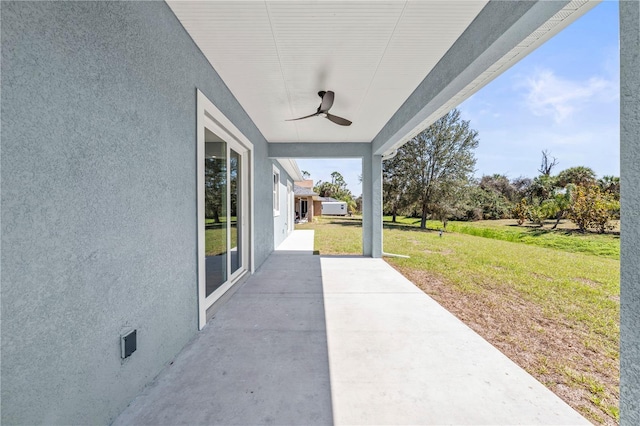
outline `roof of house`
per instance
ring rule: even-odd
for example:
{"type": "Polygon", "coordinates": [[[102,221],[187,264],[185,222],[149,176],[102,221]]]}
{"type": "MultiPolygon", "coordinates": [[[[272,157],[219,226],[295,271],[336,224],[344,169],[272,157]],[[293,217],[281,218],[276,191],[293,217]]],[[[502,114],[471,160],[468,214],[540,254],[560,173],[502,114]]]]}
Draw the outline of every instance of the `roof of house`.
{"type": "Polygon", "coordinates": [[[312,189],[299,186],[294,184],[294,195],[297,196],[317,196],[318,194],[314,192],[313,191],[312,189]]]}
{"type": "Polygon", "coordinates": [[[341,201],[331,197],[324,197],[316,196],[318,197],[314,197],[314,201],[329,202],[337,202],[341,201]]]}

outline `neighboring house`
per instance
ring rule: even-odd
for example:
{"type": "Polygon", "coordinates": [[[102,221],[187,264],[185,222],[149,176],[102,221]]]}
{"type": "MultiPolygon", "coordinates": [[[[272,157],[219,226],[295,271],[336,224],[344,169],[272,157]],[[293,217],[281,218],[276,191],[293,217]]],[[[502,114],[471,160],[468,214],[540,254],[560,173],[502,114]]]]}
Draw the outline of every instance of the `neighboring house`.
{"type": "Polygon", "coordinates": [[[304,222],[308,221],[313,222],[315,208],[313,200],[316,195],[318,194],[313,191],[312,186],[313,181],[306,181],[296,182],[294,187],[296,216],[297,220],[304,222]],[[311,186],[306,186],[306,182],[311,182],[311,186]]]}
{"type": "MultiPolygon", "coordinates": [[[[2,252],[1,423],[6,424],[108,424],[182,350],[245,279],[258,268],[294,227],[294,182],[301,179],[291,158],[361,158],[363,181],[363,256],[382,257],[382,162],[385,157],[596,4],[582,1],[362,2],[112,2],[43,2],[1,1],[2,252]],[[348,128],[319,116],[297,121],[285,120],[315,113],[320,102],[317,91],[336,91],[331,113],[354,121],[348,128]],[[130,354],[135,329],[137,350],[130,354]]],[[[631,419],[634,401],[640,400],[640,317],[637,249],[640,245],[640,195],[640,144],[638,40],[640,36],[638,1],[622,1],[621,8],[621,151],[623,184],[621,418],[631,419]]]]}

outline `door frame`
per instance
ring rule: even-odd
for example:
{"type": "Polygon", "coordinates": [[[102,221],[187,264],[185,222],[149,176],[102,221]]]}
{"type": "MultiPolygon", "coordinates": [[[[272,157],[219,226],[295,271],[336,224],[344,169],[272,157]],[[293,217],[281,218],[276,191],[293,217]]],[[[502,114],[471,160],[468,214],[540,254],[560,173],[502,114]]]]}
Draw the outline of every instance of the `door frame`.
{"type": "MultiPolygon", "coordinates": [[[[200,331],[206,324],[206,312],[220,297],[236,284],[245,273],[254,273],[254,171],[253,144],[240,131],[201,91],[197,89],[197,143],[196,147],[197,213],[197,228],[198,316],[198,327],[200,331]],[[236,146],[241,148],[243,174],[240,179],[246,183],[241,194],[241,211],[244,243],[242,248],[244,264],[236,273],[230,275],[225,283],[213,292],[210,296],[206,297],[205,223],[204,183],[205,127],[227,142],[227,150],[236,146]]],[[[229,234],[227,230],[227,241],[229,244],[229,234]]],[[[227,155],[227,163],[230,161],[227,155]]]]}
{"type": "Polygon", "coordinates": [[[289,235],[294,230],[295,212],[295,207],[294,192],[293,183],[291,180],[287,180],[287,218],[288,228],[287,230],[289,235]]]}

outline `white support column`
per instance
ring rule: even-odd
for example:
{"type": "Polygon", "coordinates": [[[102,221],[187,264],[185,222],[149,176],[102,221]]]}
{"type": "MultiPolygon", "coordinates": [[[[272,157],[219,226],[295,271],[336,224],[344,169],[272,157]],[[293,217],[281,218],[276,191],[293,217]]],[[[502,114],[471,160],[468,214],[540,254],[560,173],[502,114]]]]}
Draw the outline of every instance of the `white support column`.
{"type": "Polygon", "coordinates": [[[362,230],[363,256],[372,256],[372,222],[373,218],[372,211],[372,197],[373,193],[372,188],[372,168],[371,155],[362,158],[362,215],[362,230]]]}
{"type": "Polygon", "coordinates": [[[363,224],[363,255],[377,258],[382,257],[382,157],[379,155],[368,155],[363,158],[363,224]]]}
{"type": "Polygon", "coordinates": [[[640,425],[640,265],[638,261],[640,254],[640,178],[640,72],[640,3],[636,1],[620,1],[620,103],[621,205],[621,298],[620,387],[620,420],[622,426],[640,425]]]}
{"type": "Polygon", "coordinates": [[[378,258],[382,257],[383,249],[383,223],[382,210],[383,206],[382,189],[382,155],[372,155],[372,252],[371,257],[378,258]]]}

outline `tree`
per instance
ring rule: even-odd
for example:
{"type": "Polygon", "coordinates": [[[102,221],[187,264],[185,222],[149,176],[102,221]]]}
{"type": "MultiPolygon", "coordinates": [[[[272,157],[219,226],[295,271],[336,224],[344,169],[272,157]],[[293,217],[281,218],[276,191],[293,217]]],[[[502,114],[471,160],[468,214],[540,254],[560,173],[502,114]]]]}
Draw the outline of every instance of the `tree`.
{"type": "Polygon", "coordinates": [[[552,198],[546,200],[541,204],[541,208],[544,218],[548,218],[555,217],[556,221],[551,229],[556,229],[561,219],[565,218],[573,202],[573,193],[576,187],[573,183],[568,183],[566,186],[564,191],[555,193],[552,198]]]}
{"type": "Polygon", "coordinates": [[[533,179],[528,189],[529,193],[529,197],[532,204],[538,205],[548,199],[553,197],[557,187],[557,178],[553,176],[543,174],[533,179]]]}
{"type": "Polygon", "coordinates": [[[347,203],[348,209],[352,213],[357,210],[357,205],[342,175],[339,172],[335,171],[331,173],[332,178],[331,182],[325,182],[319,181],[314,188],[314,192],[318,193],[322,197],[330,197],[347,203]]]}
{"type": "Polygon", "coordinates": [[[614,176],[606,175],[599,179],[597,183],[601,190],[604,192],[610,193],[614,198],[616,200],[620,200],[620,178],[614,176]]]}
{"type": "Polygon", "coordinates": [[[459,218],[464,217],[469,209],[469,191],[471,187],[468,183],[470,181],[466,180],[447,186],[447,191],[441,194],[438,200],[434,202],[430,205],[430,214],[432,219],[440,220],[445,229],[450,218],[459,218]]]}
{"type": "Polygon", "coordinates": [[[542,157],[540,169],[537,170],[543,175],[546,176],[550,176],[552,169],[559,163],[555,157],[551,157],[549,152],[546,150],[542,150],[542,157]]]}
{"type": "Polygon", "coordinates": [[[397,155],[387,160],[384,160],[382,165],[383,179],[383,211],[392,215],[392,222],[396,223],[396,218],[399,211],[407,206],[407,199],[405,194],[407,182],[403,172],[405,166],[404,162],[406,159],[402,156],[397,155]]]}
{"type": "Polygon", "coordinates": [[[421,228],[425,230],[427,216],[437,211],[442,212],[454,193],[469,181],[475,165],[475,158],[472,151],[478,146],[478,133],[469,127],[469,121],[461,120],[459,111],[454,109],[398,149],[398,155],[402,160],[403,166],[401,170],[407,185],[406,190],[407,200],[418,207],[421,214],[421,228]]]}
{"type": "Polygon", "coordinates": [[[355,202],[355,212],[362,212],[362,195],[360,195],[354,200],[355,202]]]}
{"type": "Polygon", "coordinates": [[[539,205],[530,205],[527,211],[527,215],[529,219],[532,223],[536,224],[543,228],[544,222],[548,217],[548,213],[547,209],[541,204],[539,205]]]}
{"type": "Polygon", "coordinates": [[[557,185],[564,188],[569,184],[573,184],[577,186],[589,186],[596,183],[596,174],[591,168],[582,166],[577,166],[564,170],[558,174],[557,179],[557,185]]]}
{"type": "Polygon", "coordinates": [[[568,216],[575,200],[574,193],[576,187],[589,187],[595,184],[595,172],[590,168],[582,166],[572,167],[562,171],[556,176],[550,174],[552,168],[557,163],[556,159],[548,160],[549,153],[543,150],[543,165],[547,164],[546,168],[541,166],[542,174],[533,179],[528,189],[529,199],[528,216],[531,221],[543,226],[546,219],[556,219],[552,229],[556,229],[560,221],[568,216]]]}
{"type": "Polygon", "coordinates": [[[529,189],[532,183],[532,179],[525,177],[521,176],[516,178],[511,181],[511,184],[514,188],[516,192],[515,199],[511,201],[518,202],[528,196],[530,192],[529,189]]]}
{"type": "Polygon", "coordinates": [[[510,217],[514,202],[517,200],[517,190],[505,175],[496,174],[492,175],[486,175],[482,177],[479,183],[479,188],[483,191],[477,195],[478,207],[482,208],[483,213],[482,215],[484,219],[502,219],[510,217]]]}
{"type": "Polygon", "coordinates": [[[479,182],[479,186],[486,191],[494,192],[500,195],[506,199],[513,202],[517,194],[517,190],[505,175],[497,174],[491,175],[484,175],[479,182]]]}
{"type": "Polygon", "coordinates": [[[337,199],[340,199],[346,195],[351,195],[351,194],[347,187],[343,177],[340,173],[334,171],[331,175],[332,177],[331,182],[327,182],[319,181],[314,188],[314,191],[322,197],[329,197],[337,199]]]}

